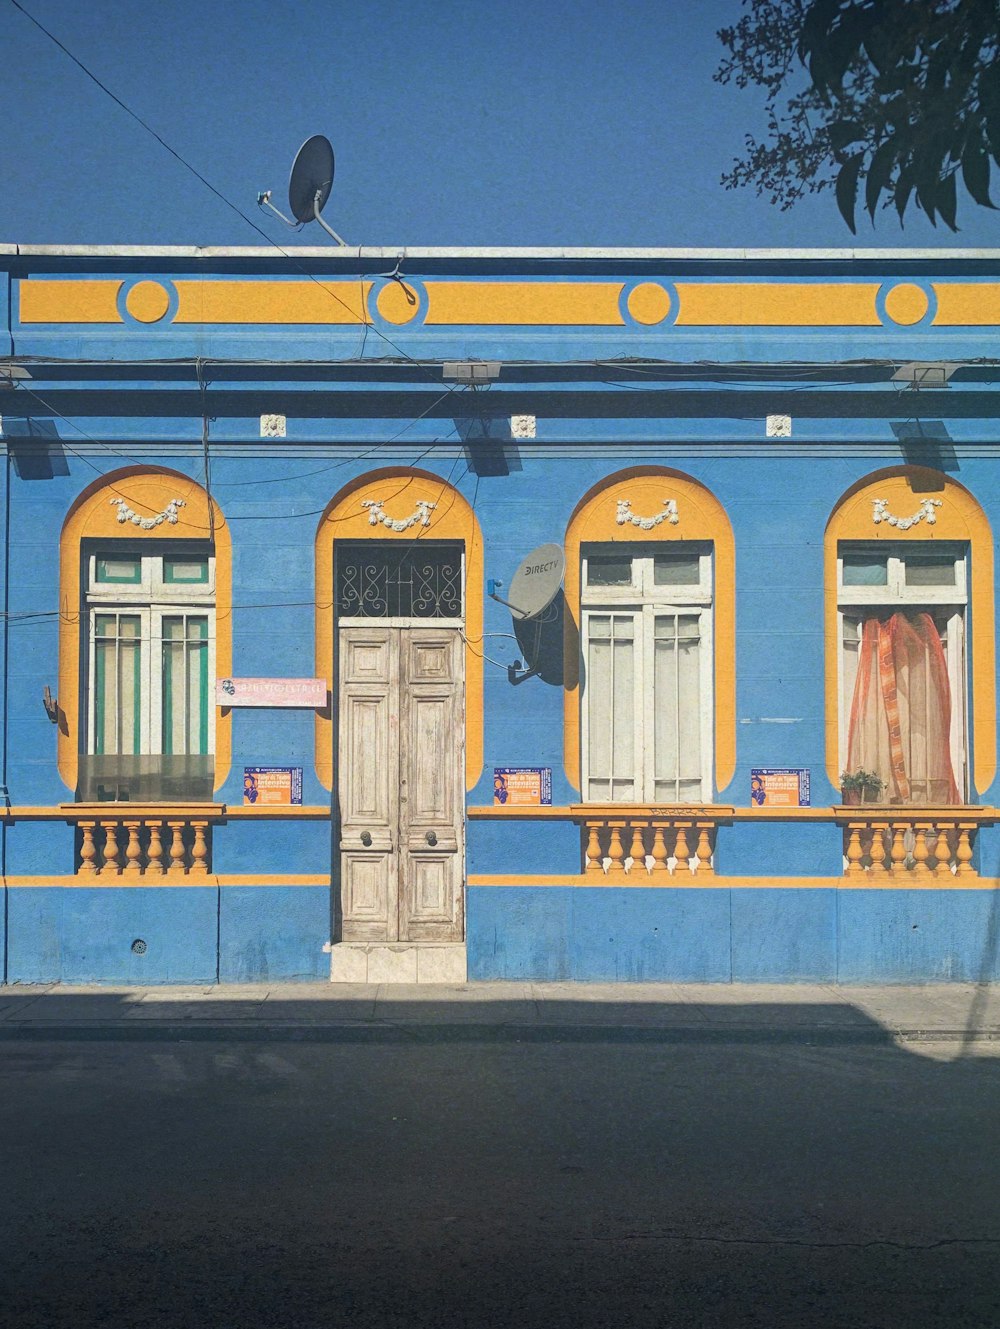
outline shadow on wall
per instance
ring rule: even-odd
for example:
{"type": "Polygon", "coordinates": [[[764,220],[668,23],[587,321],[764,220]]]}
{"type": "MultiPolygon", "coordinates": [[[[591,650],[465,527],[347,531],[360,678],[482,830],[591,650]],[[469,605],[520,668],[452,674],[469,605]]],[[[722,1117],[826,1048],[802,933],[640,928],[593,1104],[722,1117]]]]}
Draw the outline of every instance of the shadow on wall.
{"type": "Polygon", "coordinates": [[[52,421],[4,416],[2,424],[2,429],[16,474],[20,480],[40,480],[69,475],[68,465],[56,425],[52,421]]]}

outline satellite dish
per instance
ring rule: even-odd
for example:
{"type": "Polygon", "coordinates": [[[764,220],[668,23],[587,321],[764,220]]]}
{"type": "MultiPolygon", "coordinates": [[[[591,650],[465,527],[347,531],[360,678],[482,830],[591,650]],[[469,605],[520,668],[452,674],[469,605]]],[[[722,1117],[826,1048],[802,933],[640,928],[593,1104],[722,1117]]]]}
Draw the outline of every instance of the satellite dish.
{"type": "Polygon", "coordinates": [[[332,187],[335,170],[334,152],[330,141],[323,135],[314,135],[305,141],[296,155],[291,170],[288,190],[290,211],[298,223],[306,223],[316,219],[328,200],[332,187]]]}
{"type": "Polygon", "coordinates": [[[560,589],[565,569],[565,556],[561,545],[550,543],[538,547],[523,560],[513,575],[508,592],[509,598],[505,599],[495,594],[491,597],[508,606],[519,619],[535,618],[550,605],[560,589]]]}
{"type": "Polygon", "coordinates": [[[257,197],[258,206],[267,207],[289,226],[295,228],[315,220],[340,245],[346,247],[346,243],[319,215],[329,199],[335,172],[334,152],[330,142],[324,135],[314,135],[303,143],[295,157],[290,174],[288,195],[292,219],[285,216],[271,202],[271,190],[260,192],[257,197]]]}

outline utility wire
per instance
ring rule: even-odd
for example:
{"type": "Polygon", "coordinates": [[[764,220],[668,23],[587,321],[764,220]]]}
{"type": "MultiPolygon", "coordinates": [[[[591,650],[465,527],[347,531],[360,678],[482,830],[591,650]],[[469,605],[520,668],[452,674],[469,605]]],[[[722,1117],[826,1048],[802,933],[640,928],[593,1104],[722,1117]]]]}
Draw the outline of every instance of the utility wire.
{"type": "MultiPolygon", "coordinates": [[[[193,175],[218,199],[235,213],[271,246],[294,263],[303,274],[313,281],[348,312],[355,314],[354,310],[289,252],[280,245],[244,211],[206,178],[199,170],[159,134],[148,122],[121,99],[62,42],[17,0],[9,1],[20,12],[59,49],[104,93],[121,109],[148,133],[178,162],[193,175]]],[[[420,364],[376,326],[372,324],[363,303],[361,307],[364,332],[360,349],[364,349],[369,327],[405,360],[414,364],[420,364]]],[[[361,274],[362,292],[365,274],[361,274]]]]}

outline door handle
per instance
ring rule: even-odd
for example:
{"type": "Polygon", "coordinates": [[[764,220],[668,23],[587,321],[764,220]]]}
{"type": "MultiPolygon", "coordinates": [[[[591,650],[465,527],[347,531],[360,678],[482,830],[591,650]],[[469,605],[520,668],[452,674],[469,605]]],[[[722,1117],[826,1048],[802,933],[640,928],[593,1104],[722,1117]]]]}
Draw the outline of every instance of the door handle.
{"type": "Polygon", "coordinates": [[[366,830],[361,832],[360,838],[362,843],[366,848],[372,845],[372,833],[366,830]]]}
{"type": "Polygon", "coordinates": [[[425,835],[425,839],[430,846],[435,846],[437,843],[437,834],[432,830],[428,830],[425,835]]]}

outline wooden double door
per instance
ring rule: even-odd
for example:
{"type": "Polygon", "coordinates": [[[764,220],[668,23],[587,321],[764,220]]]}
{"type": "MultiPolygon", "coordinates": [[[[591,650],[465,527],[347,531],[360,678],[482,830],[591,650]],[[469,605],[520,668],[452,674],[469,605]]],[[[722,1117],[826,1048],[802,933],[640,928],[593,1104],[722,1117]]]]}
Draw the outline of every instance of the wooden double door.
{"type": "Polygon", "coordinates": [[[344,941],[458,942],[464,939],[464,649],[458,624],[399,626],[376,620],[363,625],[338,628],[338,744],[337,785],[339,816],[341,935],[344,941]]]}

